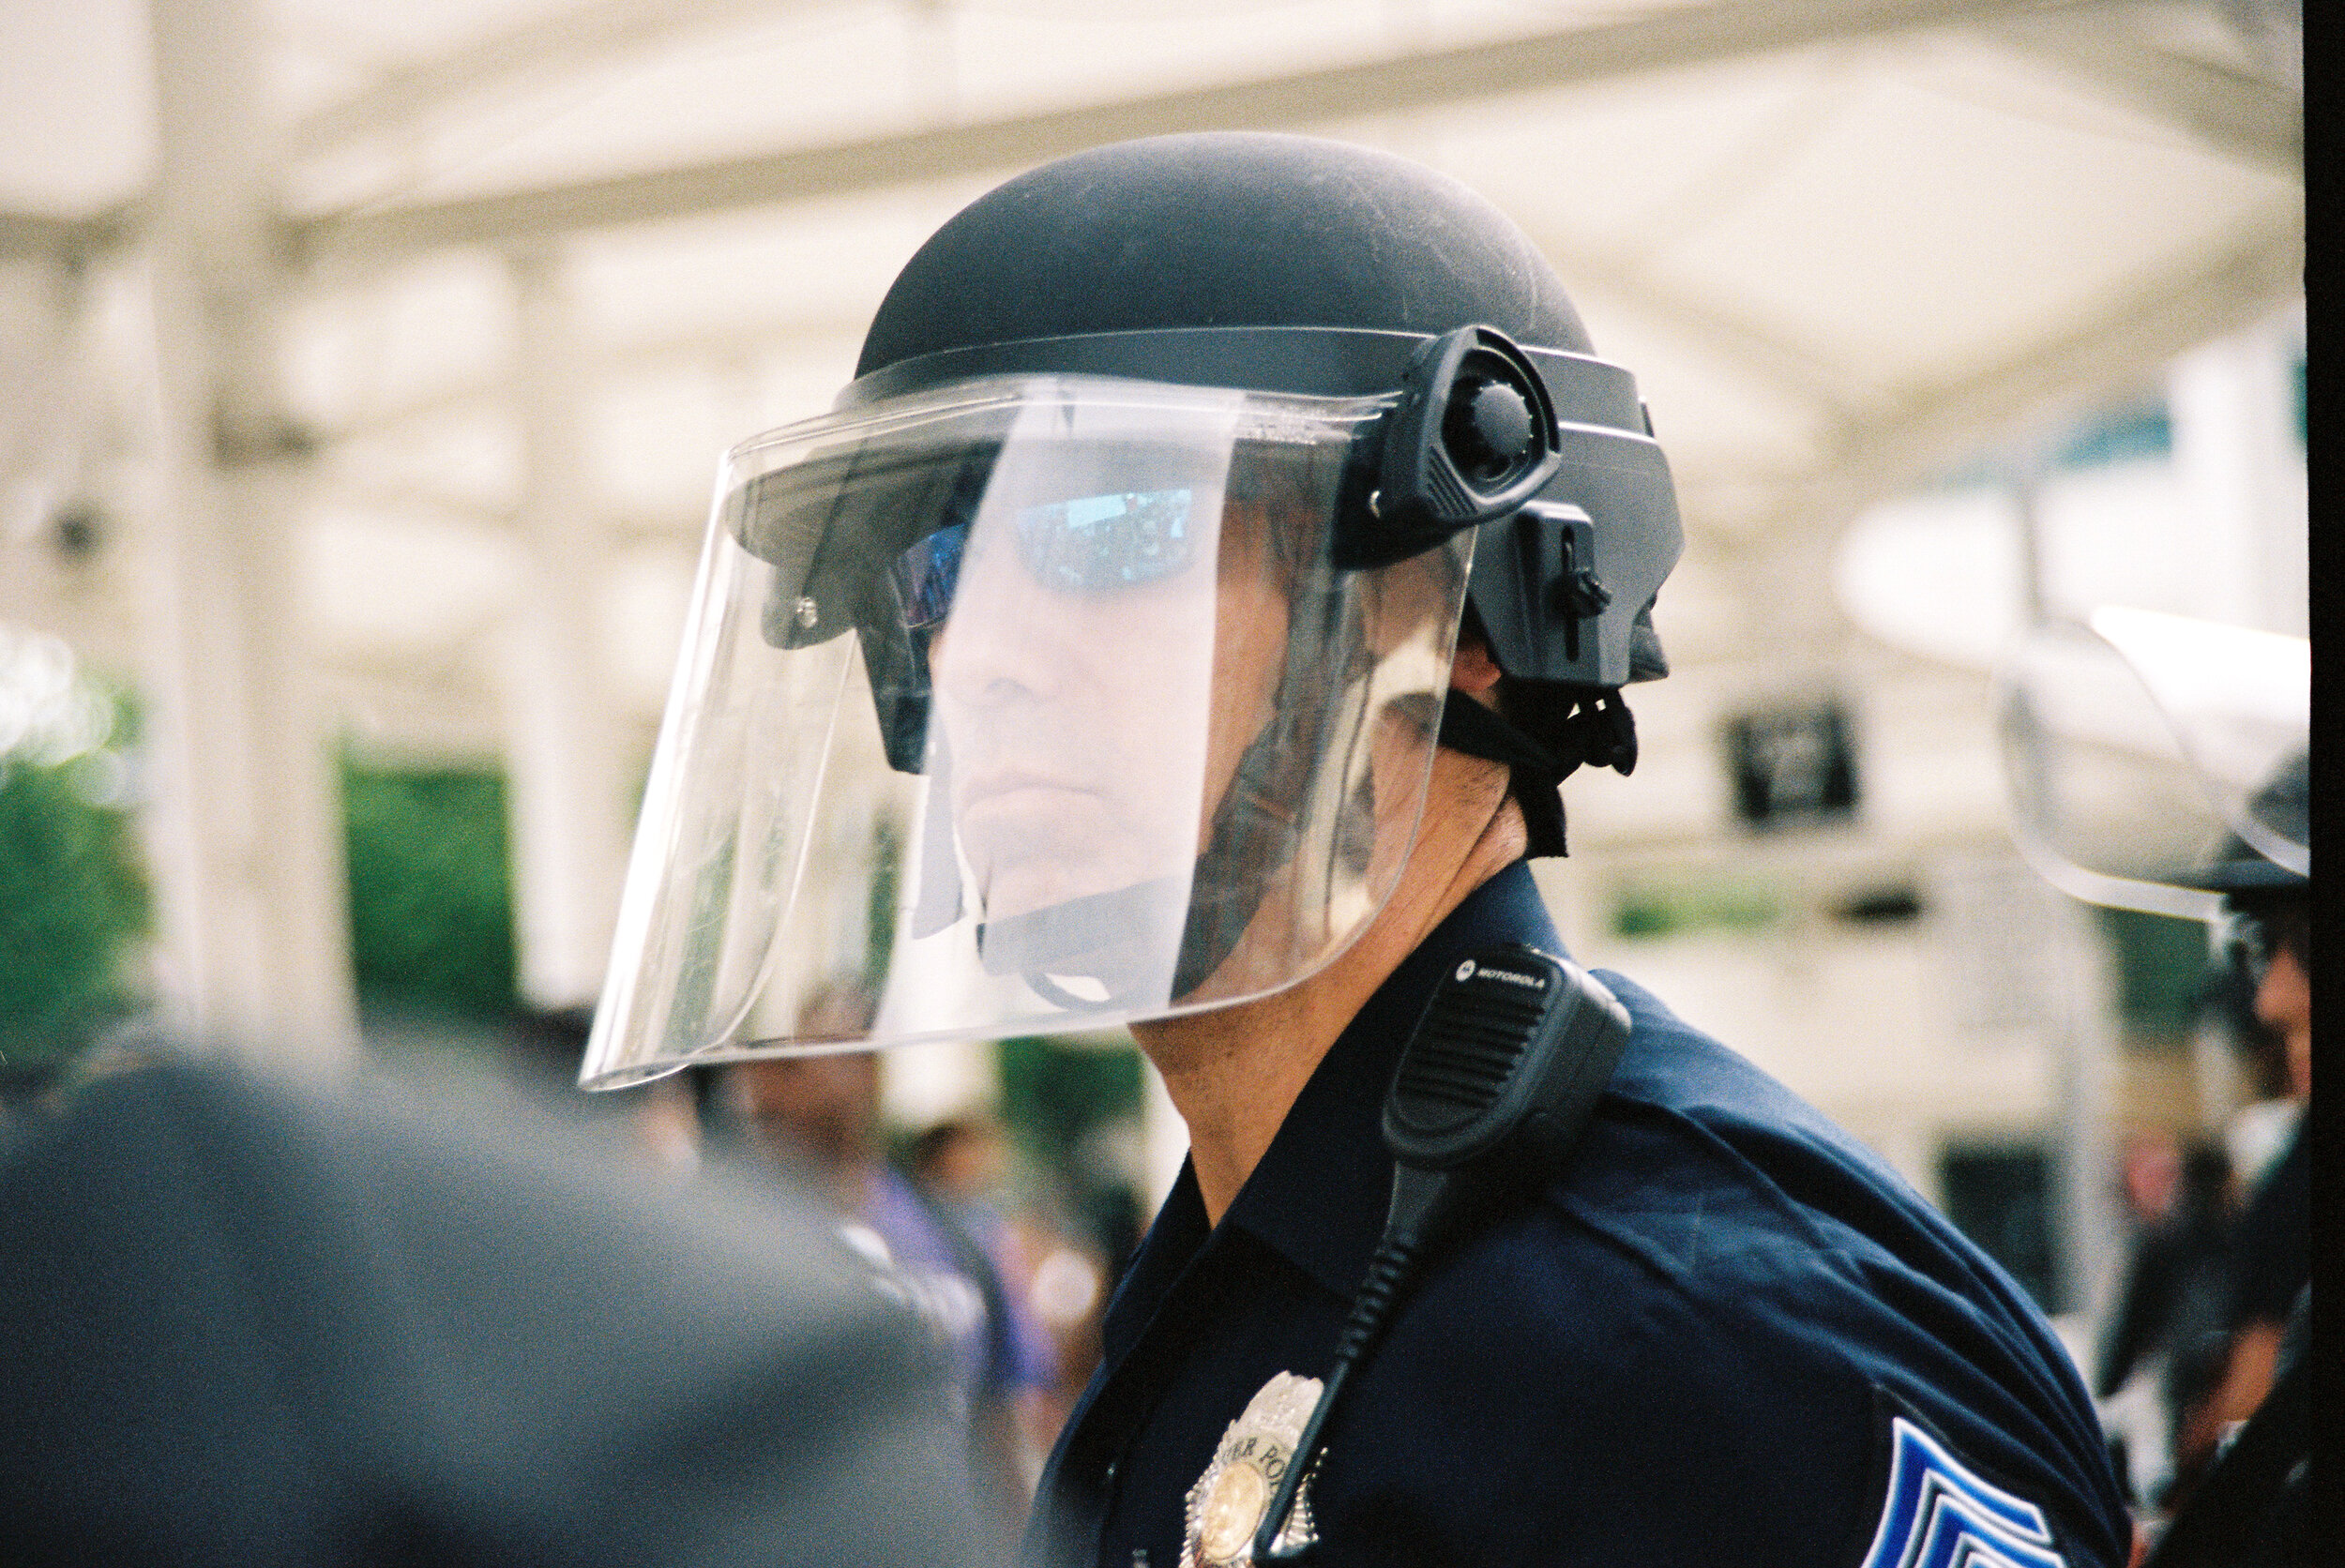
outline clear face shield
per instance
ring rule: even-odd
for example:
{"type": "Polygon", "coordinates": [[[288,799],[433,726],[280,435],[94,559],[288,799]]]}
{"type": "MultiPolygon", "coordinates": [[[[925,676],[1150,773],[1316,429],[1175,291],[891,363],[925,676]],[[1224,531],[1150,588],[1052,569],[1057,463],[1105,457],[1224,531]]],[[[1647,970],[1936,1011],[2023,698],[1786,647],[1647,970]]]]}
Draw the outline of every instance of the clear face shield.
{"type": "Polygon", "coordinates": [[[2243,875],[2278,883],[2310,876],[2309,836],[2301,786],[2309,726],[2309,645],[2307,640],[2134,609],[2104,606],[2085,627],[2036,629],[2005,659],[1997,675],[1997,699],[2014,837],[2023,854],[2049,882],[2087,901],[2214,922],[2243,875]]]}
{"type": "Polygon", "coordinates": [[[1334,525],[1354,441],[1394,400],[1280,397],[1100,378],[1024,376],[972,381],[794,425],[729,455],[638,831],[610,974],[582,1079],[613,1087],[694,1063],[886,1044],[1092,1030],[1232,1003],[1294,985],[1333,958],[1384,902],[1415,839],[1466,585],[1472,532],[1397,564],[1355,571],[1333,566],[1334,525]]]}

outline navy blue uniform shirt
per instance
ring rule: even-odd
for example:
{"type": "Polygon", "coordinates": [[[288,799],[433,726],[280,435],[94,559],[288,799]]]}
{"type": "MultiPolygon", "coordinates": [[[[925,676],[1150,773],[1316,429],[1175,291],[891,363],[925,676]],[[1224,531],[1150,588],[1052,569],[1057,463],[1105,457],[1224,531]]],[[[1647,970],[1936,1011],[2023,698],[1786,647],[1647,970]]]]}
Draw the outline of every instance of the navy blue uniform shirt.
{"type": "MultiPolygon", "coordinates": [[[[2130,1527],[2089,1400],[2065,1351],[2020,1289],[1878,1158],[1795,1096],[1618,975],[1601,974],[1634,1019],[1629,1048],[1585,1136],[1553,1184],[1439,1261],[1351,1385],[1309,1493],[1321,1563],[1851,1565],[1929,1568],[1984,1559],[2031,1568],[2114,1568],[2126,1560],[2130,1527]]],[[[1232,1426],[1279,1373],[1321,1379],[1382,1227],[1392,1171],[1377,1119],[1399,1052],[1439,978],[1462,954],[1505,940],[1563,951],[1526,867],[1518,863],[1475,892],[1391,975],[1331,1048],[1219,1226],[1208,1228],[1192,1171],[1185,1168],[1109,1308],[1102,1363],[1046,1466],[1026,1552],[1030,1561],[1155,1568],[1228,1559],[1233,1509],[1260,1494],[1260,1484],[1201,1488],[1220,1450],[1233,1466],[1277,1447],[1232,1426]],[[1191,1491],[1218,1530],[1196,1528],[1191,1491]]]]}

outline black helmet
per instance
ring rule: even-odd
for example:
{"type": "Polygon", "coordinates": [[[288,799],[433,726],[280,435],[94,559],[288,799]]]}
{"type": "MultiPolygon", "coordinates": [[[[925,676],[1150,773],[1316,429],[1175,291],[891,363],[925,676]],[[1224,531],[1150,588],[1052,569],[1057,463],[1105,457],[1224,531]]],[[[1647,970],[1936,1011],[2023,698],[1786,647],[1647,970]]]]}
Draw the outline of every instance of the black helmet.
{"type": "Polygon", "coordinates": [[[1458,183],[1389,155],[1322,141],[1252,134],[1167,137],[1084,152],[1009,181],[947,221],[895,279],[834,412],[750,440],[728,455],[585,1076],[605,1082],[710,1058],[845,1045],[805,1003],[825,986],[850,981],[872,1008],[859,1040],[1005,1038],[1233,1004],[1300,982],[1341,952],[1399,884],[1441,745],[1507,763],[1536,854],[1564,850],[1556,782],[1576,764],[1631,765],[1635,748],[1619,688],[1666,672],[1648,611],[1682,545],[1671,478],[1628,373],[1597,358],[1551,270],[1514,224],[1458,183]],[[1503,671],[1499,713],[1448,695],[1456,640],[1479,634],[1503,671]]]}
{"type": "Polygon", "coordinates": [[[1045,370],[1322,396],[1358,396],[1410,385],[1425,414],[1390,422],[1380,452],[1364,454],[1350,520],[1389,552],[1479,522],[1466,625],[1484,638],[1504,673],[1501,724],[1474,704],[1451,704],[1442,741],[1515,765],[1537,854],[1564,852],[1552,785],[1582,762],[1631,771],[1637,748],[1619,687],[1669,673],[1651,611],[1684,541],[1670,475],[1629,373],[1598,358],[1553,269],[1514,221],[1462,184],[1416,163],[1369,148],[1299,136],[1218,131],[1144,139],[1071,155],[1004,184],[950,219],[904,266],[875,316],[842,406],[979,375],[1045,370]],[[1498,496],[1441,496],[1447,467],[1468,476],[1495,459],[1508,483],[1498,496]],[[1505,472],[1505,460],[1544,434],[1551,460],[1505,472]]]}
{"type": "MultiPolygon", "coordinates": [[[[2232,833],[2204,865],[2182,879],[2186,884],[2222,893],[2234,901],[2300,893],[2308,888],[2310,878],[2277,862],[2249,844],[2240,834],[2232,833]]],[[[2309,847],[2309,779],[2308,750],[2299,749],[2286,757],[2269,779],[2249,799],[2247,808],[2250,820],[2287,843],[2309,847]]]]}
{"type": "Polygon", "coordinates": [[[2053,884],[2089,902],[2212,922],[2250,903],[2299,897],[2309,882],[2308,746],[2311,661],[2307,638],[2133,606],[2101,605],[2080,625],[2048,624],[2017,641],[1997,669],[1996,685],[2015,842],[2053,884]]]}

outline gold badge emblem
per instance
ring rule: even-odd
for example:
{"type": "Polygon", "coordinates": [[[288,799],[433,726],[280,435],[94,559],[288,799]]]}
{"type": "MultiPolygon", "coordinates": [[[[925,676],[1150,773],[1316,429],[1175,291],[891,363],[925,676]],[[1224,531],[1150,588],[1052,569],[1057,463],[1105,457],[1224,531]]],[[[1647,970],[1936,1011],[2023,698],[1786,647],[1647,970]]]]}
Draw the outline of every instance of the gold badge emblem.
{"type": "MultiPolygon", "coordinates": [[[[1268,1380],[1226,1430],[1207,1469],[1188,1494],[1181,1568],[1242,1568],[1249,1561],[1251,1544],[1272,1497],[1283,1478],[1323,1385],[1319,1380],[1282,1372],[1268,1380]]],[[[1315,1539],[1307,1478],[1277,1544],[1282,1550],[1307,1544],[1315,1539]]]]}

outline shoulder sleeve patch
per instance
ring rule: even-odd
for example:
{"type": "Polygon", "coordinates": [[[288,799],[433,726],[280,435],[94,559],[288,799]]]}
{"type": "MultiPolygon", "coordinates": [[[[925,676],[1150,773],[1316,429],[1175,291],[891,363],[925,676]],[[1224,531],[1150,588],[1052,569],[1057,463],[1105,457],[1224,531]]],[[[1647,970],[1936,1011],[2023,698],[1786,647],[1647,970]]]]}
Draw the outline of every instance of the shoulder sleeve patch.
{"type": "Polygon", "coordinates": [[[2041,1509],[1989,1482],[1963,1465],[1946,1447],[1900,1415],[1890,1420],[1888,1477],[1883,1510],[1861,1568],[2067,1568],[2041,1509]]]}

